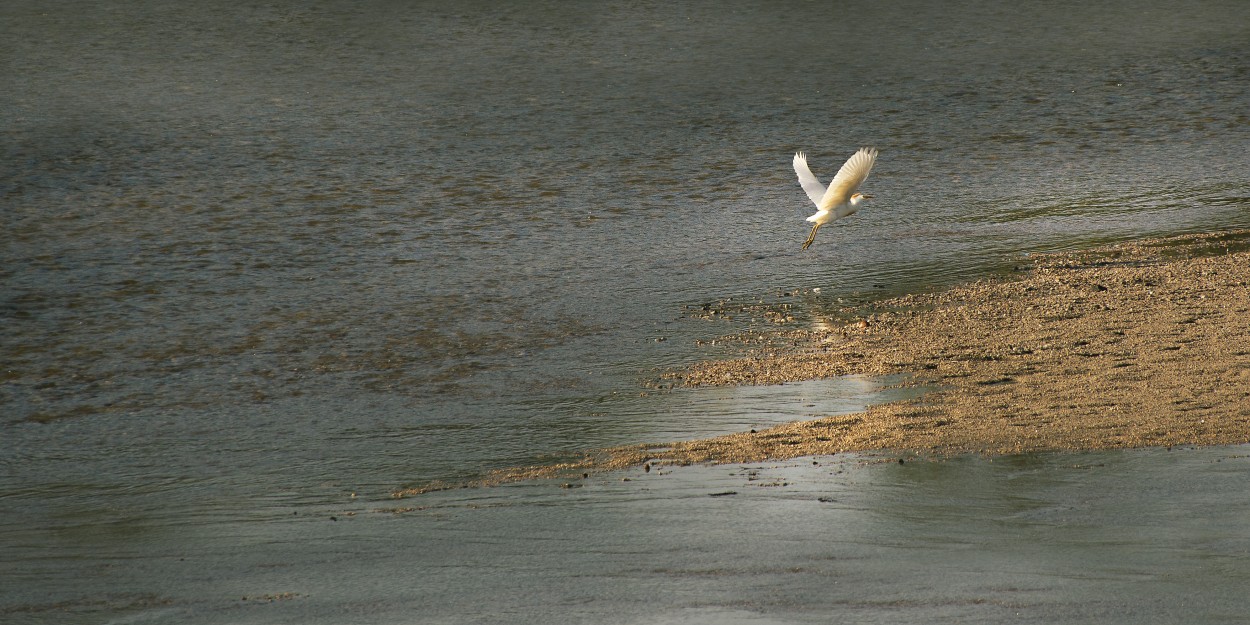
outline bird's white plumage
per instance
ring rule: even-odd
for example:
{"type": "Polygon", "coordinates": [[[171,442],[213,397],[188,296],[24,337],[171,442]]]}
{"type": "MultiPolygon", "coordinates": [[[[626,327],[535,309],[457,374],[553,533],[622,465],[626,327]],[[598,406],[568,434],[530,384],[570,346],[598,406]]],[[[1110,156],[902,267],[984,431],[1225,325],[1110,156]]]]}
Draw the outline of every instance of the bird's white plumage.
{"type": "Polygon", "coordinates": [[[802,249],[811,245],[817,231],[821,225],[856,212],[857,206],[866,197],[856,192],[868,176],[875,162],[878,152],[875,148],[861,148],[847,160],[835,176],[827,188],[813,175],[808,166],[804,152],[797,152],[793,160],[793,165],[801,186],[817,208],[817,212],[805,220],[815,224],[802,249]]]}
{"type": "Polygon", "coordinates": [[[818,210],[827,211],[831,210],[836,206],[848,203],[851,197],[866,179],[875,163],[878,152],[873,148],[861,148],[845,162],[832,181],[817,206],[818,210]]]}
{"type": "Polygon", "coordinates": [[[793,165],[798,177],[801,186],[813,203],[819,206],[820,202],[826,191],[826,187],[813,175],[808,166],[804,152],[799,152],[794,155],[793,165]]]}

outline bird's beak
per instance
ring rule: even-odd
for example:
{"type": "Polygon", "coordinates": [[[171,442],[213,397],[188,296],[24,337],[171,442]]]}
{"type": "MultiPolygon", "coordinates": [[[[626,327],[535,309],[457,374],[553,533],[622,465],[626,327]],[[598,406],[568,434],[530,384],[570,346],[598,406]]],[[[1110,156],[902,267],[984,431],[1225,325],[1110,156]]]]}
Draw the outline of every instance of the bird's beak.
{"type": "Polygon", "coordinates": [[[861,194],[863,198],[869,199],[873,199],[874,197],[873,195],[867,194],[861,194]]]}

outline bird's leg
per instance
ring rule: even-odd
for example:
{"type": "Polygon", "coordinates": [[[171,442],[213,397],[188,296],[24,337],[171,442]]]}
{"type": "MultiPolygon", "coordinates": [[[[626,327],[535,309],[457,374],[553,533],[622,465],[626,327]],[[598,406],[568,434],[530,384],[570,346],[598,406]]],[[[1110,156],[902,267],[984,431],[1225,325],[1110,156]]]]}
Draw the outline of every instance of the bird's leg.
{"type": "Polygon", "coordinates": [[[816,222],[813,227],[808,237],[802,246],[803,250],[807,249],[814,241],[817,231],[822,224],[816,222]]]}

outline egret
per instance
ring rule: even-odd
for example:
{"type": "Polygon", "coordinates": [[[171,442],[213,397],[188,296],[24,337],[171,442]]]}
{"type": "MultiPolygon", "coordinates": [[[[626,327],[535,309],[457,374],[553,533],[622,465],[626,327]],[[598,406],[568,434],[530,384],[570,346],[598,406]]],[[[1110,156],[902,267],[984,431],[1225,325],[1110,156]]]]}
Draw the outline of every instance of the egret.
{"type": "Polygon", "coordinates": [[[793,160],[793,165],[801,186],[811,200],[817,207],[817,212],[805,219],[814,224],[808,237],[801,248],[805,250],[813,243],[816,233],[822,225],[854,213],[858,210],[858,205],[865,199],[869,199],[874,196],[858,193],[857,189],[867,178],[875,162],[878,152],[875,148],[861,148],[845,162],[827,188],[810,172],[804,152],[797,152],[793,160]]]}

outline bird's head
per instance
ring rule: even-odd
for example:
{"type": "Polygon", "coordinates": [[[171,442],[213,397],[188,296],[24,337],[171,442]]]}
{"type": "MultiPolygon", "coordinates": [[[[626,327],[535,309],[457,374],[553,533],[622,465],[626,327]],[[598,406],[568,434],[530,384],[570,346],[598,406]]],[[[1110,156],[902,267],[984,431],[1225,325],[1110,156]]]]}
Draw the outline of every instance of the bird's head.
{"type": "Polygon", "coordinates": [[[871,199],[874,197],[871,195],[863,194],[859,193],[855,193],[850,197],[849,202],[852,206],[857,205],[862,202],[866,199],[871,199]]]}

